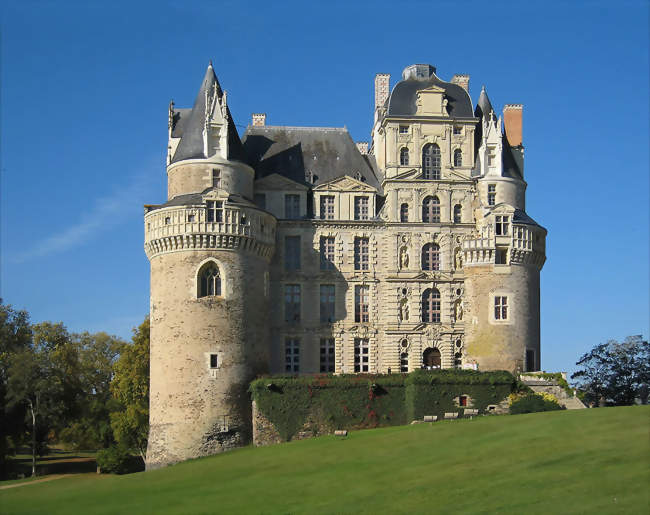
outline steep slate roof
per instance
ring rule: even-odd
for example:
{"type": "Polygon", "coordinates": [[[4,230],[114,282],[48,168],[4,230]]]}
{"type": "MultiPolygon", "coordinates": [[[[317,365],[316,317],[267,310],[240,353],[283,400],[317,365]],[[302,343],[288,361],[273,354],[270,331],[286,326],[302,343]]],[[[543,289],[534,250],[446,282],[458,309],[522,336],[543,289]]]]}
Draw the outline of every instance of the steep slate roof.
{"type": "Polygon", "coordinates": [[[243,145],[249,159],[249,163],[254,167],[258,179],[276,172],[298,183],[315,186],[344,175],[354,177],[357,172],[361,174],[361,180],[381,192],[380,184],[372,167],[358,149],[345,128],[285,127],[280,126],[249,126],[244,136],[243,145]],[[305,175],[310,171],[313,175],[313,181],[308,182],[305,175]]]}
{"type": "MultiPolygon", "coordinates": [[[[188,159],[199,159],[209,157],[204,155],[203,140],[203,132],[205,125],[206,95],[216,84],[218,99],[222,99],[223,93],[211,63],[207,69],[192,109],[179,109],[174,111],[172,137],[182,137],[171,161],[173,163],[188,159]]],[[[244,150],[228,107],[228,159],[246,161],[246,156],[244,150]]]]}
{"type": "Polygon", "coordinates": [[[513,216],[513,222],[528,225],[536,226],[545,229],[540,225],[522,210],[520,209],[515,209],[513,216]]]}
{"type": "Polygon", "coordinates": [[[448,112],[451,117],[458,118],[473,118],[472,102],[467,91],[459,85],[442,81],[436,76],[434,67],[430,65],[412,65],[403,70],[403,79],[395,85],[387,101],[387,116],[415,116],[417,109],[417,91],[422,90],[434,85],[444,89],[448,112]]]}
{"type": "MultiPolygon", "coordinates": [[[[159,205],[148,205],[149,211],[168,207],[181,206],[200,205],[204,204],[203,195],[213,188],[208,188],[200,193],[194,193],[179,195],[164,203],[159,205]]],[[[228,202],[233,205],[240,205],[258,208],[255,204],[238,194],[230,194],[228,197],[228,202]]]]}

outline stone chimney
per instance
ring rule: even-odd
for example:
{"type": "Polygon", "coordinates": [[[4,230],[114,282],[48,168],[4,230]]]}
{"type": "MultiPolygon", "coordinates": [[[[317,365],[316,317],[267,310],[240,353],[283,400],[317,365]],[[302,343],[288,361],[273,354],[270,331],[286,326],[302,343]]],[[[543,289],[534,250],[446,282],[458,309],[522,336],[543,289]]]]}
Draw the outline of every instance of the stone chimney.
{"type": "Polygon", "coordinates": [[[368,142],[357,142],[356,145],[359,151],[362,155],[367,155],[368,153],[368,142]]]}
{"type": "Polygon", "coordinates": [[[265,126],[266,117],[266,113],[253,113],[252,116],[252,126],[265,126]]]}
{"type": "Polygon", "coordinates": [[[522,128],[523,106],[522,104],[505,104],[503,112],[503,117],[505,128],[506,138],[511,147],[522,146],[522,128]]]}
{"type": "Polygon", "coordinates": [[[451,83],[460,85],[464,89],[469,93],[469,84],[470,76],[465,74],[456,74],[451,78],[451,83]]]}
{"type": "Polygon", "coordinates": [[[375,78],[375,109],[383,106],[385,102],[389,95],[390,74],[377,74],[375,78]]]}

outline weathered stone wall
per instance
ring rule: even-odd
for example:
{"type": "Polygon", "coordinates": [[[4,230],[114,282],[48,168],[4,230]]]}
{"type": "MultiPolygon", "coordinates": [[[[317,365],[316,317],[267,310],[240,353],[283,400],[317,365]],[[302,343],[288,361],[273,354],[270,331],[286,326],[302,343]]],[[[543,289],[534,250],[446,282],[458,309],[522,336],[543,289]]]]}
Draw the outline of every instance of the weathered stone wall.
{"type": "Polygon", "coordinates": [[[535,351],[535,369],[539,369],[540,357],[539,282],[539,272],[534,266],[524,265],[486,265],[465,267],[465,301],[466,311],[465,336],[467,343],[465,359],[479,363],[482,370],[494,370],[501,369],[519,373],[524,370],[526,348],[535,351]],[[494,295],[508,296],[508,319],[504,321],[494,319],[494,295]]]}
{"type": "Polygon", "coordinates": [[[150,433],[146,464],[149,469],[195,457],[212,454],[251,442],[251,409],[247,390],[250,379],[267,370],[269,359],[267,322],[268,303],[265,281],[266,261],[252,254],[228,250],[185,251],[155,255],[151,260],[151,356],[150,433]],[[197,298],[197,273],[202,264],[214,258],[222,275],[223,297],[197,298]],[[210,369],[210,353],[217,353],[218,369],[210,369]]]}

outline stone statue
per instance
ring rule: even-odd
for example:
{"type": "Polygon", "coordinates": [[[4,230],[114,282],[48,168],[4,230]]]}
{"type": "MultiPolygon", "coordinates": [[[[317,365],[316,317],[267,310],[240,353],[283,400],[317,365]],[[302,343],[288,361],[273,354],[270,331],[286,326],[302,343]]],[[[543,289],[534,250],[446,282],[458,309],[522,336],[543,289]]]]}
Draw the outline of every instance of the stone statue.
{"type": "Polygon", "coordinates": [[[408,268],[409,263],[409,259],[408,250],[405,246],[400,249],[399,261],[400,269],[403,269],[408,268]]]}
{"type": "Polygon", "coordinates": [[[408,321],[409,319],[409,307],[408,302],[406,298],[402,298],[399,302],[399,320],[402,321],[408,321]]]}
{"type": "Polygon", "coordinates": [[[455,252],[454,261],[456,271],[461,269],[463,265],[462,261],[463,259],[462,250],[458,247],[457,247],[455,252]]]}
{"type": "Polygon", "coordinates": [[[463,315],[463,304],[461,300],[457,300],[454,307],[455,307],[455,320],[458,321],[462,321],[463,315]]]}

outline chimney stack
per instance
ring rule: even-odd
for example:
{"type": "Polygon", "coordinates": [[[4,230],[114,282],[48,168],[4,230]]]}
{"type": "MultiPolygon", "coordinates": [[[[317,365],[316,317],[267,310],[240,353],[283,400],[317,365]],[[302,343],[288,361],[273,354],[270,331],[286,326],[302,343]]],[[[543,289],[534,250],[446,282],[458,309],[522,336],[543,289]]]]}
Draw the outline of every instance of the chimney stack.
{"type": "Polygon", "coordinates": [[[377,74],[375,78],[375,109],[383,106],[385,102],[389,95],[390,74],[377,74]]]}
{"type": "Polygon", "coordinates": [[[266,113],[253,113],[252,116],[252,126],[265,126],[266,117],[266,113]]]}
{"type": "Polygon", "coordinates": [[[469,93],[469,84],[470,76],[466,74],[456,74],[451,78],[451,83],[457,84],[459,85],[469,93]]]}
{"type": "Polygon", "coordinates": [[[362,155],[367,155],[368,153],[368,142],[357,142],[356,145],[359,151],[362,155]]]}
{"type": "Polygon", "coordinates": [[[505,128],[506,137],[509,144],[513,147],[521,146],[523,141],[522,136],[522,128],[523,108],[523,104],[505,104],[503,112],[503,117],[505,128]]]}

